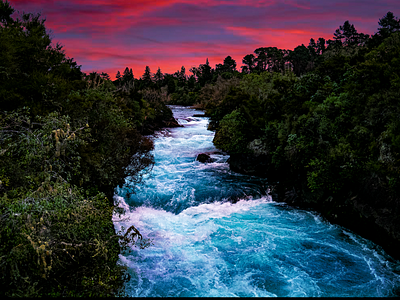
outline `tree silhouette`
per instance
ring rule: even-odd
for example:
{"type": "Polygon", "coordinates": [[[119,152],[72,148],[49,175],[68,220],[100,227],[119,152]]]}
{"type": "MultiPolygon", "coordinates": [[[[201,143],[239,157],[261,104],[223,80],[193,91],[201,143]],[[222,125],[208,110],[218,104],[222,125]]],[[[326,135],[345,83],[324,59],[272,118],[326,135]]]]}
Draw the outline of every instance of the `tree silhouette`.
{"type": "Polygon", "coordinates": [[[245,66],[242,67],[242,72],[245,73],[247,73],[247,71],[250,73],[254,70],[256,62],[256,57],[252,54],[247,54],[249,55],[244,56],[242,62],[245,66]],[[246,69],[246,72],[245,71],[246,69]]]}
{"type": "Polygon", "coordinates": [[[163,79],[163,75],[161,71],[160,67],[158,67],[157,71],[153,76],[153,78],[157,85],[160,86],[163,79]]]}
{"type": "Polygon", "coordinates": [[[145,67],[145,71],[143,75],[142,76],[142,80],[147,84],[153,83],[152,82],[152,77],[151,73],[150,68],[151,67],[147,66],[145,67]]]}
{"type": "Polygon", "coordinates": [[[10,5],[8,2],[3,2],[3,0],[0,4],[0,22],[6,27],[12,23],[13,21],[12,17],[11,16],[15,11],[16,10],[12,7],[10,5]]]}
{"type": "Polygon", "coordinates": [[[308,49],[303,44],[299,46],[298,46],[292,51],[290,53],[288,57],[288,59],[292,64],[293,68],[293,72],[298,76],[305,73],[309,64],[310,60],[310,54],[308,49]]]}
{"type": "Polygon", "coordinates": [[[381,26],[378,30],[379,34],[385,37],[394,32],[400,30],[400,20],[394,17],[393,13],[390,10],[383,18],[378,20],[380,21],[377,23],[381,26]]]}
{"type": "Polygon", "coordinates": [[[335,39],[337,45],[350,46],[356,46],[362,44],[367,40],[369,36],[360,32],[359,34],[352,23],[351,25],[347,19],[344,24],[337,29],[336,30],[334,34],[334,41],[335,39]]]}
{"type": "Polygon", "coordinates": [[[317,42],[317,54],[321,55],[321,54],[325,52],[326,48],[326,40],[323,38],[319,38],[317,42]]]}
{"type": "Polygon", "coordinates": [[[180,71],[175,72],[174,75],[178,80],[178,85],[182,87],[186,85],[186,79],[187,81],[186,74],[186,70],[184,66],[182,66],[180,71]]]}
{"type": "Polygon", "coordinates": [[[223,64],[225,73],[226,72],[232,72],[236,71],[236,62],[231,56],[228,56],[224,59],[223,64]]]}
{"type": "Polygon", "coordinates": [[[267,54],[266,56],[267,48],[265,47],[260,47],[262,48],[257,48],[254,52],[258,55],[256,59],[256,64],[257,62],[256,69],[259,71],[266,71],[267,67],[267,54]]]}
{"type": "Polygon", "coordinates": [[[213,77],[212,70],[212,69],[209,64],[208,57],[205,64],[200,64],[199,67],[193,67],[189,70],[197,77],[198,82],[202,87],[206,85],[204,84],[211,82],[213,77]]]}
{"type": "Polygon", "coordinates": [[[122,79],[125,82],[130,82],[134,80],[134,77],[132,69],[129,69],[127,66],[126,69],[125,68],[124,73],[122,79]]]}

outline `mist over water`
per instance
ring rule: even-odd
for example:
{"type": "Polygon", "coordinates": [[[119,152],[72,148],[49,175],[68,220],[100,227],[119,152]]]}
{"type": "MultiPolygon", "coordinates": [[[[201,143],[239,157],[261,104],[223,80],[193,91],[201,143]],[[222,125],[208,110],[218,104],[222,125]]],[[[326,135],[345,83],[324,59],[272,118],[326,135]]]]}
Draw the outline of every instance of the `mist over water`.
{"type": "Polygon", "coordinates": [[[133,225],[138,228],[144,238],[152,240],[153,245],[146,249],[132,248],[132,252],[120,254],[120,263],[128,266],[132,279],[125,285],[128,295],[141,297],[168,296],[298,296],[400,296],[400,262],[392,259],[380,247],[342,227],[331,224],[314,212],[292,208],[284,204],[273,202],[268,194],[268,183],[266,179],[231,172],[227,163],[228,156],[218,153],[212,142],[214,132],[207,130],[208,119],[204,117],[192,117],[197,111],[188,108],[172,106],[175,118],[185,127],[163,130],[155,135],[155,166],[142,185],[135,187],[135,194],[129,195],[129,186],[117,191],[115,198],[128,212],[120,218],[114,215],[115,230],[133,225]],[[194,160],[198,153],[210,153],[215,162],[205,164],[194,160]]]}

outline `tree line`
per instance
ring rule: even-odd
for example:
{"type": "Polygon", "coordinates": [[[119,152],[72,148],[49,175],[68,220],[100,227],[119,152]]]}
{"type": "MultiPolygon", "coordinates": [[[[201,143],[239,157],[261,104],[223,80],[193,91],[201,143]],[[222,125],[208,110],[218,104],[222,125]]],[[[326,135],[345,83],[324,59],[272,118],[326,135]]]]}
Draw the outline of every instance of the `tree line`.
{"type": "Polygon", "coordinates": [[[379,26],[377,32],[371,36],[358,32],[354,25],[347,21],[336,29],[331,40],[320,37],[318,39],[310,38],[308,46],[300,45],[291,50],[274,47],[262,47],[255,49],[253,53],[245,55],[242,60],[242,65],[239,72],[236,61],[231,56],[227,56],[224,60],[213,68],[207,58],[205,63],[189,68],[189,74],[184,66],[173,74],[163,73],[159,67],[155,73],[150,72],[150,67],[146,66],[144,73],[139,79],[134,78],[132,69],[128,67],[122,72],[117,71],[115,84],[123,85],[127,82],[137,85],[139,89],[152,89],[164,91],[163,101],[172,104],[192,105],[199,102],[198,95],[201,89],[208,84],[215,84],[219,77],[226,80],[234,77],[240,79],[247,74],[258,74],[266,72],[294,73],[297,77],[310,72],[322,64],[329,57],[339,55],[344,52],[348,55],[361,49],[371,49],[379,45],[382,41],[393,33],[399,30],[399,22],[390,10],[383,18],[378,21],[379,26]]]}

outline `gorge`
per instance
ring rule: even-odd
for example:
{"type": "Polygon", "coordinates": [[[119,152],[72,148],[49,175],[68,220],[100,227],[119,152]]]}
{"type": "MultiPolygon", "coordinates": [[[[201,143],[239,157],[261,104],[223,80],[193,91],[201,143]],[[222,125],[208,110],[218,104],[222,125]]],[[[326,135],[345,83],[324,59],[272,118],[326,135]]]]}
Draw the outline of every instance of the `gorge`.
{"type": "Polygon", "coordinates": [[[119,216],[115,214],[113,219],[116,230],[134,225],[152,245],[144,249],[133,247],[131,253],[121,253],[119,263],[127,266],[131,277],[124,287],[128,296],[154,296],[292,296],[339,296],[400,296],[400,262],[387,254],[381,247],[345,228],[330,223],[315,211],[294,208],[286,204],[273,201],[269,193],[269,184],[266,178],[241,174],[231,171],[227,162],[229,156],[219,153],[212,143],[214,132],[207,130],[208,118],[192,116],[197,112],[190,108],[171,106],[174,116],[183,127],[169,128],[157,132],[154,138],[154,149],[155,165],[142,184],[136,186],[134,193],[131,186],[120,188],[114,198],[126,211],[125,215],[119,216]],[[198,153],[211,153],[212,162],[202,163],[195,160],[198,153]]]}

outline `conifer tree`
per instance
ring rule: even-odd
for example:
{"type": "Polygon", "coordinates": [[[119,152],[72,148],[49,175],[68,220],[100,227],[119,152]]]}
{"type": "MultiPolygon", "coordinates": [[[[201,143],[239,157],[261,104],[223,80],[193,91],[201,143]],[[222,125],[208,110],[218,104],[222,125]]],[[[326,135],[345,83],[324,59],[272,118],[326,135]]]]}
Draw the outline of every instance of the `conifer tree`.
{"type": "Polygon", "coordinates": [[[147,66],[145,67],[145,71],[143,75],[142,74],[142,79],[146,84],[150,84],[152,81],[152,77],[151,73],[150,68],[151,67],[147,66]]]}

